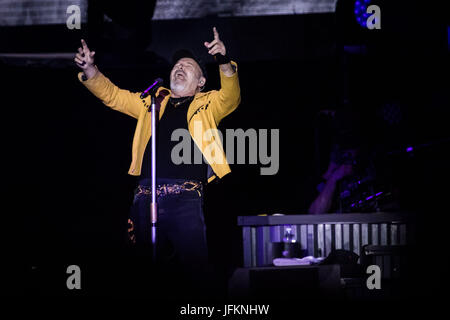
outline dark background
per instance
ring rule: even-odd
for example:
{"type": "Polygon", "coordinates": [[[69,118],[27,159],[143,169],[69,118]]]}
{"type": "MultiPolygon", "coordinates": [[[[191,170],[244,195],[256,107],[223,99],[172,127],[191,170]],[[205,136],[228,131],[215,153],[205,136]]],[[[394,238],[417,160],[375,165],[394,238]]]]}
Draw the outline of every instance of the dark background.
{"type": "MultiPolygon", "coordinates": [[[[385,157],[385,168],[400,187],[402,210],[416,213],[419,220],[420,256],[442,254],[443,236],[438,222],[446,215],[448,143],[440,142],[448,138],[448,56],[447,21],[436,7],[423,8],[400,0],[396,6],[382,2],[382,30],[365,30],[358,28],[347,8],[343,4],[336,13],[278,16],[228,18],[208,17],[202,19],[153,21],[149,23],[137,23],[139,16],[114,23],[106,23],[93,19],[79,31],[69,30],[63,25],[1,28],[2,52],[75,52],[82,37],[96,53],[96,64],[118,87],[142,91],[159,75],[167,80],[170,54],[180,47],[187,47],[201,55],[208,64],[209,78],[206,90],[219,88],[218,69],[204,51],[203,42],[212,40],[212,26],[217,27],[231,57],[238,62],[242,101],[238,109],[221,123],[220,129],[233,128],[280,129],[280,169],[275,176],[260,176],[259,165],[231,165],[232,173],[219,182],[207,186],[205,210],[212,263],[224,279],[242,263],[240,231],[236,224],[237,216],[280,213],[287,214],[305,214],[311,201],[312,178],[325,170],[328,160],[326,134],[322,145],[315,144],[315,133],[320,126],[318,114],[320,110],[341,108],[344,100],[350,100],[363,128],[364,141],[382,152],[401,151],[394,156],[385,157]],[[383,105],[394,102],[400,107],[401,119],[392,126],[383,117],[383,105]],[[428,145],[406,154],[403,149],[421,144],[428,145]]],[[[5,207],[12,222],[4,226],[8,234],[7,251],[14,257],[5,264],[15,271],[13,293],[71,294],[65,290],[65,266],[78,263],[90,278],[101,279],[95,284],[86,280],[88,294],[118,294],[119,288],[107,283],[123,270],[126,221],[137,180],[127,174],[131,156],[131,144],[136,121],[107,108],[83,87],[76,77],[78,70],[71,60],[55,58],[40,59],[7,57],[0,60],[4,117],[5,174],[7,183],[5,207]]],[[[89,15],[94,18],[102,8],[90,7],[89,15]]],[[[434,279],[437,275],[426,269],[425,276],[434,279]]]]}

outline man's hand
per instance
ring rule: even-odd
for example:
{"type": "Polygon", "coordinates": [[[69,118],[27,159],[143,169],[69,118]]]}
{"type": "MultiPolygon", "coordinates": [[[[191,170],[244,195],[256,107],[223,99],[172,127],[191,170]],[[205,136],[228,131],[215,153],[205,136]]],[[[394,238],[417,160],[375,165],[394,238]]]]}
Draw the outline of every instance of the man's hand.
{"type": "Polygon", "coordinates": [[[207,49],[208,47],[208,53],[214,56],[215,54],[219,53],[223,55],[224,57],[226,54],[226,49],[224,43],[220,40],[219,35],[216,28],[214,26],[213,28],[214,40],[211,42],[205,42],[204,44],[207,49]]]}
{"type": "Polygon", "coordinates": [[[74,59],[74,60],[79,68],[80,67],[83,71],[87,79],[89,79],[93,77],[97,71],[97,70],[94,64],[94,59],[95,51],[90,51],[86,43],[83,39],[81,39],[82,47],[79,47],[74,59]]]}
{"type": "MultiPolygon", "coordinates": [[[[218,31],[217,31],[216,27],[213,27],[214,40],[211,42],[204,42],[205,47],[208,49],[208,53],[212,55],[220,54],[224,56],[226,56],[226,48],[223,42],[220,40],[218,31]]],[[[231,76],[233,75],[235,71],[231,63],[228,62],[224,64],[220,64],[220,68],[225,75],[227,76],[231,76]]]]}

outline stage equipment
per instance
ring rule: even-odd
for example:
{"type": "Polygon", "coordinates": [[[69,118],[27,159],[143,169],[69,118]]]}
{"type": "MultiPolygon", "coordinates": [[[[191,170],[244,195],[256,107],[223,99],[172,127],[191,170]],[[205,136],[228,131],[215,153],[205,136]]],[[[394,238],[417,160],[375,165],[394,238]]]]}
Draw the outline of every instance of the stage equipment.
{"type": "Polygon", "coordinates": [[[414,230],[408,214],[392,212],[379,212],[375,213],[357,213],[335,214],[309,215],[252,216],[238,216],[238,225],[242,227],[243,241],[243,255],[244,267],[256,267],[272,265],[274,254],[273,242],[281,242],[286,232],[286,228],[291,227],[291,231],[304,255],[319,257],[327,257],[332,250],[342,249],[352,251],[361,257],[363,245],[380,245],[385,246],[406,245],[410,243],[414,230]]]}
{"type": "Polygon", "coordinates": [[[159,116],[159,105],[157,109],[156,102],[156,98],[155,96],[158,88],[163,85],[163,80],[161,78],[157,78],[151,86],[150,86],[140,95],[141,99],[146,98],[150,93],[151,97],[151,105],[150,109],[151,113],[151,177],[151,200],[150,211],[151,227],[152,249],[152,253],[154,261],[156,261],[156,248],[157,244],[156,240],[157,230],[157,194],[156,190],[157,182],[156,170],[157,166],[156,159],[156,139],[157,133],[156,129],[159,116]]]}

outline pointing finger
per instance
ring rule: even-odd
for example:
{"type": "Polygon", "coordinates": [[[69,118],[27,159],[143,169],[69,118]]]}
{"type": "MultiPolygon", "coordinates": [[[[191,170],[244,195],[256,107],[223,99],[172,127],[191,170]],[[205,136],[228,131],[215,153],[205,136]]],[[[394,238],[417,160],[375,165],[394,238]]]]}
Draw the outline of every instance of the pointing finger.
{"type": "Polygon", "coordinates": [[[215,40],[219,40],[219,35],[217,31],[216,27],[213,27],[214,38],[215,40]]]}
{"type": "Polygon", "coordinates": [[[89,49],[86,43],[83,39],[81,39],[83,50],[84,53],[87,54],[89,53],[89,49]]]}

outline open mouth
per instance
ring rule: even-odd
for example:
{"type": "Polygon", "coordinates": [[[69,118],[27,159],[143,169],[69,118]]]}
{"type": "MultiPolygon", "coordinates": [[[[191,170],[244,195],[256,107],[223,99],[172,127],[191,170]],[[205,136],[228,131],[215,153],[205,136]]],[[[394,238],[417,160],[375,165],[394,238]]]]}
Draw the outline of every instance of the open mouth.
{"type": "Polygon", "coordinates": [[[177,71],[175,74],[175,78],[178,79],[185,79],[185,75],[184,72],[180,71],[177,71]]]}

